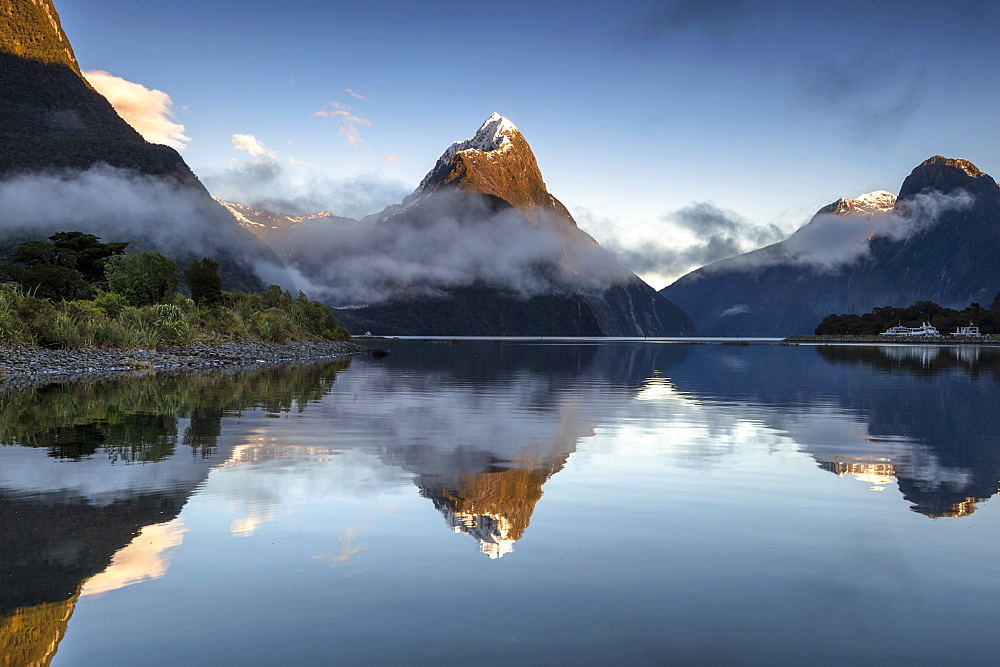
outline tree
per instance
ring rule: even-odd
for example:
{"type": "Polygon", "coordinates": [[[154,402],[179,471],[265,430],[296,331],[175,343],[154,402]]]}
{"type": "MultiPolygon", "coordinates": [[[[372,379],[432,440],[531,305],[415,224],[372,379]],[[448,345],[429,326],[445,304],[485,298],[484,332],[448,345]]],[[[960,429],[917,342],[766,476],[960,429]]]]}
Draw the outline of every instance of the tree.
{"type": "Polygon", "coordinates": [[[201,260],[195,261],[183,272],[184,279],[191,291],[191,297],[198,306],[212,306],[218,304],[222,298],[222,279],[218,269],[218,263],[213,259],[206,257],[201,260]]]}
{"type": "Polygon", "coordinates": [[[94,295],[91,287],[79,271],[60,265],[43,263],[20,269],[17,274],[17,281],[39,298],[55,300],[66,300],[89,299],[94,295]]]}
{"type": "Polygon", "coordinates": [[[170,299],[179,286],[178,269],[175,262],[157,252],[142,252],[117,256],[108,259],[106,263],[106,277],[108,289],[123,296],[130,306],[140,307],[164,302],[170,299]]]}
{"type": "Polygon", "coordinates": [[[79,299],[88,298],[93,294],[92,285],[103,286],[104,264],[108,258],[123,253],[127,243],[102,243],[97,236],[76,231],[56,233],[47,238],[51,241],[31,241],[20,244],[0,267],[0,271],[26,287],[35,290],[39,296],[54,299],[79,299]]]}
{"type": "Polygon", "coordinates": [[[106,260],[113,256],[122,255],[129,243],[125,242],[101,243],[99,237],[77,231],[57,232],[49,237],[60,256],[72,257],[72,267],[79,271],[90,284],[103,282],[104,277],[104,269],[106,260]]]}

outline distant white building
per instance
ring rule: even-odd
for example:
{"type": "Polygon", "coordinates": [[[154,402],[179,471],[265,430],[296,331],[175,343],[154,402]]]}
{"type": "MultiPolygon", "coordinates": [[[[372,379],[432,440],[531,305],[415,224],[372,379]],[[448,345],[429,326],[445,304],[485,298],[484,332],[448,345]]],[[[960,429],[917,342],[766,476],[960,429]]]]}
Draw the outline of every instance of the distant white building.
{"type": "Polygon", "coordinates": [[[951,335],[956,336],[981,336],[980,332],[979,327],[974,325],[974,323],[970,321],[969,326],[962,327],[958,327],[956,331],[951,333],[951,335]]]}

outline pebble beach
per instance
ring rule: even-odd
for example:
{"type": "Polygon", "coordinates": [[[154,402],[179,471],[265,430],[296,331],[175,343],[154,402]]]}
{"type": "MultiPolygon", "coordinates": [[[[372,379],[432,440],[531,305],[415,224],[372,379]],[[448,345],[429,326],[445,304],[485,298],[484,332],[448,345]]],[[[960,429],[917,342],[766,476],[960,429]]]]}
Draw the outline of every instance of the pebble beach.
{"type": "Polygon", "coordinates": [[[47,379],[74,375],[117,374],[144,370],[224,367],[262,363],[314,359],[372,353],[373,349],[350,342],[292,342],[284,343],[229,342],[218,344],[199,344],[179,346],[167,346],[154,350],[140,348],[129,350],[101,348],[49,349],[17,346],[0,348],[0,381],[47,379]]]}

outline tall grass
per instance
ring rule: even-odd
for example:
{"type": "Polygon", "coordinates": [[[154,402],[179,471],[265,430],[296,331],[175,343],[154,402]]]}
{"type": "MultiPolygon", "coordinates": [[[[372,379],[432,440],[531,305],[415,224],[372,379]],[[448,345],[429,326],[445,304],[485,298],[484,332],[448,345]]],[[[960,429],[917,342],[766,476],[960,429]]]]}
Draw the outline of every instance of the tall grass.
{"type": "Polygon", "coordinates": [[[172,302],[139,308],[127,306],[118,294],[101,293],[92,300],[54,302],[38,298],[17,284],[0,284],[0,345],[22,345],[64,349],[84,346],[149,349],[171,344],[214,343],[235,340],[278,342],[293,340],[346,340],[351,338],[345,328],[337,326],[329,308],[300,294],[297,299],[273,285],[265,294],[225,293],[222,304],[199,308],[190,299],[178,294],[172,302]]]}

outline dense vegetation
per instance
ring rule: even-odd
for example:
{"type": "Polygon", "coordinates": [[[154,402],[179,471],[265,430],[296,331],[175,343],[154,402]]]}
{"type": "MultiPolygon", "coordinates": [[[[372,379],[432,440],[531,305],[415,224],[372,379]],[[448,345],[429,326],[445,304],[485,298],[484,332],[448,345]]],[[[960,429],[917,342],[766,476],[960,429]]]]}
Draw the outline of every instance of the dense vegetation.
{"type": "Polygon", "coordinates": [[[922,322],[929,322],[943,334],[947,334],[962,326],[967,326],[970,322],[978,326],[982,334],[1000,334],[1000,294],[999,292],[988,310],[974,302],[963,310],[959,311],[941,306],[930,301],[919,301],[906,308],[880,307],[862,315],[853,314],[827,315],[815,329],[815,335],[878,335],[893,326],[919,327],[922,322]]]}
{"type": "Polygon", "coordinates": [[[126,253],[126,243],[102,243],[98,237],[80,232],[58,232],[45,241],[23,242],[0,266],[0,278],[6,276],[11,282],[0,285],[0,343],[62,348],[89,346],[154,348],[161,345],[234,340],[281,342],[292,340],[348,340],[348,331],[336,324],[331,309],[299,292],[297,298],[273,284],[261,294],[222,292],[217,263],[208,257],[193,263],[183,272],[193,298],[177,293],[179,284],[177,264],[158,253],[126,253]]]}

